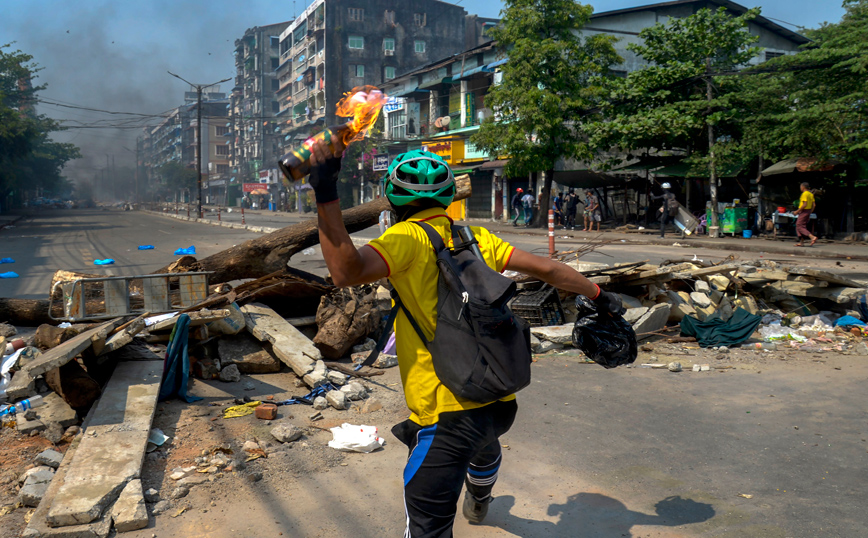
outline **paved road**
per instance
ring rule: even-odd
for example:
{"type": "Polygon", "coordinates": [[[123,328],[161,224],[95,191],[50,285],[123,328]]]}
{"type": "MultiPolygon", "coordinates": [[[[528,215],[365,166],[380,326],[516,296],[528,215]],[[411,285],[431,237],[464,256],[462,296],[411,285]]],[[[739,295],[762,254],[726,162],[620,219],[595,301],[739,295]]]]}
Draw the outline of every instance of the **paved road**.
{"type": "MultiPolygon", "coordinates": [[[[0,267],[4,271],[13,270],[21,276],[17,279],[0,279],[0,297],[43,298],[48,294],[51,277],[56,270],[61,269],[107,275],[130,275],[147,273],[166,265],[176,258],[173,253],[178,248],[195,245],[199,257],[210,255],[236,244],[261,235],[254,232],[179,220],[143,212],[125,212],[117,210],[45,210],[19,222],[16,227],[0,230],[2,242],[1,256],[15,259],[16,263],[0,267]],[[113,266],[95,266],[92,261],[111,257],[117,261],[113,266]],[[154,245],[156,250],[138,251],[137,247],[146,244],[154,245]]],[[[640,245],[618,242],[601,248],[584,256],[583,261],[611,264],[647,260],[654,264],[669,260],[690,259],[694,256],[709,261],[720,261],[730,254],[726,251],[691,247],[685,248],[660,245],[640,245]]],[[[868,262],[847,261],[838,267],[835,261],[758,253],[736,252],[741,259],[762,257],[827,269],[856,278],[864,278],[868,271],[868,262]]],[[[506,229],[498,232],[504,239],[525,250],[542,253],[547,252],[547,238],[542,235],[506,229]]],[[[322,275],[328,274],[318,245],[312,254],[297,254],[292,261],[293,267],[322,275]]],[[[289,222],[302,220],[297,217],[265,213],[256,225],[282,226],[289,222]]],[[[556,246],[561,252],[577,248],[585,244],[584,239],[576,236],[565,239],[559,235],[556,246]]],[[[357,238],[370,239],[378,236],[378,229],[374,227],[354,234],[357,238]]]]}
{"type": "MultiPolygon", "coordinates": [[[[484,537],[516,536],[653,537],[855,537],[864,535],[868,422],[863,393],[868,370],[865,358],[825,353],[815,360],[783,361],[784,354],[767,355],[764,363],[736,362],[737,370],[701,373],[619,368],[611,371],[563,357],[544,357],[535,365],[533,384],[520,395],[520,414],[512,431],[502,439],[507,448],[504,467],[487,524],[472,529],[459,520],[456,535],[484,537]]],[[[174,249],[195,244],[200,255],[207,255],[259,234],[173,220],[137,212],[61,210],[42,213],[1,232],[4,256],[16,258],[16,264],[3,267],[22,274],[20,279],[0,280],[0,297],[45,297],[51,274],[59,268],[105,274],[132,274],[150,271],[172,261],[174,249]],[[93,266],[93,258],[116,258],[117,265],[104,268],[93,266]],[[154,244],[155,251],[137,251],[139,244],[154,244]]],[[[275,492],[263,499],[236,499],[247,506],[265,503],[271,517],[261,517],[249,536],[275,536],[303,523],[343,529],[340,535],[369,536],[398,535],[403,526],[399,476],[405,450],[387,433],[390,442],[385,453],[355,456],[359,463],[310,476],[310,487],[333,499],[316,514],[295,512],[293,497],[275,492]]],[[[640,259],[658,260],[686,254],[684,249],[611,245],[587,257],[608,263],[640,259]]],[[[236,528],[244,509],[199,515],[220,530],[236,528]]],[[[524,249],[542,247],[544,237],[515,235],[506,238],[524,249]]],[[[323,271],[318,249],[313,256],[298,255],[293,266],[323,271]]],[[[705,351],[701,362],[727,363],[705,351]]],[[[696,251],[698,257],[725,255],[719,251],[696,251]]],[[[239,536],[217,530],[210,536],[239,536]]]]}

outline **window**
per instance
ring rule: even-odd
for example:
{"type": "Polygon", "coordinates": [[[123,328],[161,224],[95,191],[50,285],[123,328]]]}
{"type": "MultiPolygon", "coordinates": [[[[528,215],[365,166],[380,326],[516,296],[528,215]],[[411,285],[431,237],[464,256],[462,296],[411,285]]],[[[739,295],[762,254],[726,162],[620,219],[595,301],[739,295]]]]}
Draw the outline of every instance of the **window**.
{"type": "Polygon", "coordinates": [[[415,52],[418,53],[425,53],[426,49],[426,46],[425,41],[417,40],[415,42],[415,52]]]}
{"type": "Polygon", "coordinates": [[[216,129],[216,136],[225,136],[229,134],[229,127],[227,126],[217,126],[216,129]]]}
{"type": "Polygon", "coordinates": [[[388,114],[388,129],[392,139],[402,139],[406,138],[406,112],[403,110],[388,114]]]}
{"type": "Polygon", "coordinates": [[[280,103],[277,101],[272,101],[272,113],[278,113],[280,110],[280,103]]]}
{"type": "Polygon", "coordinates": [[[272,71],[276,71],[279,66],[279,58],[275,57],[271,57],[271,69],[272,71]]]}
{"type": "Polygon", "coordinates": [[[350,77],[364,77],[364,64],[350,64],[350,77]]]}
{"type": "Polygon", "coordinates": [[[766,61],[783,56],[786,54],[782,52],[779,52],[765,51],[765,59],[766,61]]]}
{"type": "Polygon", "coordinates": [[[270,44],[271,48],[278,48],[280,44],[280,41],[278,36],[270,36],[270,44]]]}
{"type": "Polygon", "coordinates": [[[223,164],[217,164],[216,169],[216,173],[219,174],[228,174],[229,172],[229,165],[223,164]]]}
{"type": "Polygon", "coordinates": [[[276,91],[275,92],[279,89],[280,84],[278,79],[272,79],[271,87],[272,91],[276,91]]]}
{"type": "Polygon", "coordinates": [[[390,80],[395,78],[396,76],[396,68],[391,66],[386,66],[384,70],[384,76],[385,80],[390,80]]]}
{"type": "Polygon", "coordinates": [[[352,21],[359,22],[364,21],[364,8],[348,8],[349,20],[352,21]]]}
{"type": "Polygon", "coordinates": [[[393,10],[385,10],[385,14],[384,18],[386,23],[389,24],[395,25],[395,11],[393,10]]]}
{"type": "Polygon", "coordinates": [[[217,145],[216,147],[215,145],[216,155],[221,156],[228,156],[229,154],[229,146],[227,145],[217,145]]]}
{"type": "Polygon", "coordinates": [[[384,38],[383,43],[383,47],[384,51],[394,51],[395,49],[395,39],[393,38],[384,38]]]}
{"type": "Polygon", "coordinates": [[[353,49],[364,49],[364,36],[349,36],[348,41],[348,48],[353,49]]]}
{"type": "Polygon", "coordinates": [[[414,25],[418,27],[425,27],[426,25],[426,14],[424,13],[414,13],[414,25]]]}

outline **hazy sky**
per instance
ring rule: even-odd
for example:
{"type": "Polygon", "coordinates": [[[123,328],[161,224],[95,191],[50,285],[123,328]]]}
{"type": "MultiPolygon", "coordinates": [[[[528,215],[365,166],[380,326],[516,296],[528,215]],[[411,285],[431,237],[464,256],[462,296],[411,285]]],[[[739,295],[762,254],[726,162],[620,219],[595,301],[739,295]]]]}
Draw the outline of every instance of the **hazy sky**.
{"type": "MultiPolygon", "coordinates": [[[[195,83],[208,83],[234,76],[233,43],[247,28],[289,20],[307,5],[307,0],[212,1],[178,0],[122,1],[114,0],[59,1],[55,0],[0,0],[0,44],[15,42],[12,49],[19,48],[28,53],[44,68],[36,82],[49,84],[42,97],[94,108],[145,113],[159,113],[181,104],[186,85],[165,73],[170,70],[195,83]]],[[[86,156],[67,170],[72,179],[104,166],[106,154],[113,155],[118,166],[133,164],[133,154],[123,148],[135,149],[136,130],[81,129],[60,134],[58,140],[75,142],[86,156]]],[[[792,29],[796,26],[815,27],[825,21],[837,22],[843,13],[840,0],[745,0],[739,3],[749,7],[762,6],[764,15],[792,29]]],[[[41,105],[40,112],[54,117],[89,122],[113,117],[97,113],[41,105]]],[[[459,4],[469,12],[496,18],[503,4],[495,0],[465,0],[459,4]]],[[[591,1],[598,12],[654,3],[640,0],[591,1]]],[[[222,89],[229,90],[231,82],[222,89]]]]}

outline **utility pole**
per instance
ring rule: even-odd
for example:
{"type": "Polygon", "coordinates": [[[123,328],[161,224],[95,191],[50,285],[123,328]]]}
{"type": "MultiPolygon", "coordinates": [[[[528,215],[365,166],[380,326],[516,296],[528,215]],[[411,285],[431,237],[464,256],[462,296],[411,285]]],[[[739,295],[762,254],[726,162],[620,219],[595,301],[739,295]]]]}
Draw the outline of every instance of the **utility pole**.
{"type": "Polygon", "coordinates": [[[709,104],[707,111],[708,138],[709,146],[710,170],[710,192],[712,208],[711,214],[712,218],[711,226],[719,227],[718,210],[717,175],[716,171],[714,151],[715,138],[714,133],[714,128],[710,118],[712,111],[711,102],[713,98],[713,89],[711,77],[711,57],[705,59],[707,72],[706,77],[706,91],[709,104]]]}
{"type": "Polygon", "coordinates": [[[202,107],[202,94],[203,88],[213,86],[231,80],[230,77],[214,83],[205,85],[199,84],[194,84],[171,72],[167,72],[171,75],[196,88],[197,92],[197,151],[196,156],[197,180],[197,190],[198,194],[197,207],[197,214],[199,219],[203,218],[202,203],[202,172],[201,168],[202,146],[201,126],[202,120],[202,107]]]}

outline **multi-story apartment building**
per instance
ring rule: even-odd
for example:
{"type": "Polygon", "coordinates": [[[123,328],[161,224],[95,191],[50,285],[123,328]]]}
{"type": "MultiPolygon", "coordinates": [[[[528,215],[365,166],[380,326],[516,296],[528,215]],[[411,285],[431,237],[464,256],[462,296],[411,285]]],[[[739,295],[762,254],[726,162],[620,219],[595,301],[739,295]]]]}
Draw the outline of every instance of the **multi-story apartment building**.
{"type": "MultiPolygon", "coordinates": [[[[440,155],[450,163],[456,173],[470,173],[474,196],[449,209],[454,218],[474,217],[499,218],[509,212],[507,196],[518,186],[527,189],[535,184],[537,193],[541,184],[529,178],[504,178],[503,173],[505,161],[482,153],[467,139],[479,129],[480,122],[492,115],[492,110],[486,106],[485,98],[490,86],[498,83],[503,74],[499,67],[508,61],[508,55],[489,42],[417,68],[385,82],[382,87],[392,97],[384,110],[386,125],[385,137],[391,142],[382,149],[393,155],[409,150],[424,148],[440,155]]],[[[686,17],[702,8],[726,7],[733,15],[739,15],[747,9],[729,0],[678,0],[614,11],[595,13],[581,32],[585,35],[604,33],[620,38],[615,47],[625,62],[612,68],[614,73],[623,74],[645,67],[643,61],[627,48],[628,43],[640,43],[640,30],[673,17],[686,17]]],[[[783,54],[795,54],[801,45],[808,42],[806,38],[764,17],[758,17],[749,23],[749,30],[759,37],[758,45],[765,50],[750,62],[755,64],[783,54]]],[[[623,185],[626,177],[595,172],[587,164],[561,161],[555,168],[553,181],[576,186],[623,185]]],[[[656,173],[666,173],[658,164],[656,173]]],[[[640,165],[630,165],[633,173],[640,165]]]]}
{"type": "MultiPolygon", "coordinates": [[[[159,168],[170,162],[176,162],[188,168],[195,169],[198,144],[197,133],[197,103],[179,106],[170,112],[165,119],[156,126],[147,128],[136,144],[141,153],[142,171],[144,182],[162,183],[162,179],[159,175],[159,168]]],[[[218,187],[230,178],[230,148],[227,135],[229,131],[227,116],[228,99],[202,102],[202,162],[203,190],[207,195],[210,184],[216,181],[218,187]]]]}
{"type": "Polygon", "coordinates": [[[237,179],[229,184],[237,186],[237,193],[240,197],[240,185],[244,182],[256,181],[260,169],[274,166],[279,155],[278,139],[281,135],[274,118],[279,109],[275,94],[278,89],[276,74],[279,61],[279,36],[291,22],[283,22],[248,29],[235,43],[235,54],[236,76],[230,103],[230,163],[232,175],[237,179]]]}
{"type": "Polygon", "coordinates": [[[462,7],[437,0],[408,0],[397,3],[390,0],[316,0],[280,34],[277,94],[283,146],[286,151],[320,128],[342,121],[335,116],[335,105],[346,92],[363,85],[378,85],[416,67],[430,63],[431,59],[446,57],[465,49],[466,38],[477,39],[492,19],[469,18],[462,7]]]}

